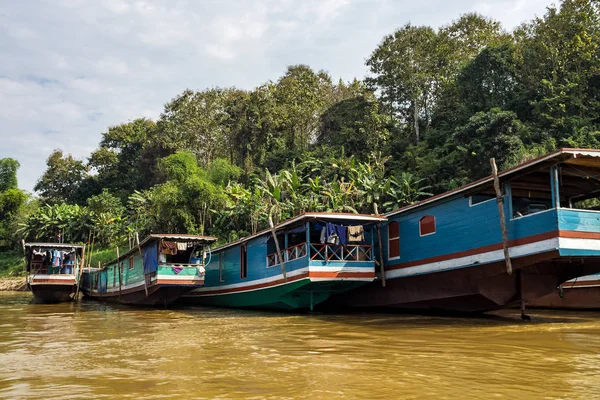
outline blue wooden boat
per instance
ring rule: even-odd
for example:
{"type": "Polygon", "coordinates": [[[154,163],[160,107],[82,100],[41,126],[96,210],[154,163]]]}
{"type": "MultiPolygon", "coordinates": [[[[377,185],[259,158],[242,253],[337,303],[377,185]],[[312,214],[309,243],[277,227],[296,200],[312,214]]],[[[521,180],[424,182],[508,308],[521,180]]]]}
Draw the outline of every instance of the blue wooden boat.
{"type": "Polygon", "coordinates": [[[102,301],[133,305],[143,305],[147,306],[168,305],[175,301],[184,294],[203,285],[205,278],[205,269],[211,260],[206,256],[210,254],[209,246],[217,240],[213,237],[177,234],[151,234],[135,247],[99,268],[87,268],[83,272],[80,284],[80,289],[86,297],[102,301]]]}
{"type": "Polygon", "coordinates": [[[498,173],[498,178],[503,189],[501,198],[508,239],[503,241],[500,225],[500,213],[491,176],[451,191],[389,213],[382,233],[385,273],[378,275],[378,281],[356,290],[349,295],[333,298],[328,306],[427,309],[433,309],[478,312],[496,309],[531,301],[552,292],[563,282],[579,277],[600,272],[600,212],[595,201],[600,195],[600,150],[576,149],[562,149],[498,173]],[[508,248],[509,257],[514,271],[509,275],[503,249],[505,244],[508,248]]]}
{"type": "Polygon", "coordinates": [[[33,293],[35,301],[39,303],[53,303],[64,302],[72,300],[76,291],[77,281],[84,249],[82,245],[62,243],[35,243],[24,243],[26,262],[25,268],[27,285],[33,293]]]}
{"type": "Polygon", "coordinates": [[[207,267],[204,287],[196,289],[181,298],[185,303],[243,308],[310,310],[333,294],[346,292],[373,281],[375,274],[377,256],[374,250],[376,224],[384,222],[386,217],[341,213],[306,213],[265,230],[215,249],[212,254],[212,263],[207,267]],[[342,231],[339,235],[326,233],[329,228],[342,231]],[[344,231],[351,236],[343,240],[344,231]]]}

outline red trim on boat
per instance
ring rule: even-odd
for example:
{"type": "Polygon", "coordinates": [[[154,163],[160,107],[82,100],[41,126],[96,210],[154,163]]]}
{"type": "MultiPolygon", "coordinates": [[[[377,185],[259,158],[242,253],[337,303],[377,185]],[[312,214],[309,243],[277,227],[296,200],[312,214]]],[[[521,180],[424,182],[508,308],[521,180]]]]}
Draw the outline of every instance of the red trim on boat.
{"type": "Polygon", "coordinates": [[[176,280],[164,279],[160,279],[155,282],[159,285],[188,285],[199,286],[203,285],[204,281],[203,279],[201,280],[192,280],[194,279],[186,280],[176,280]]]}
{"type": "Polygon", "coordinates": [[[227,289],[219,289],[188,294],[187,296],[202,296],[216,294],[226,294],[247,291],[264,288],[290,282],[308,278],[329,278],[333,279],[338,278],[368,278],[375,279],[375,272],[342,272],[307,272],[294,276],[288,278],[286,282],[283,278],[265,283],[227,289]]]}
{"type": "MultiPolygon", "coordinates": [[[[478,248],[427,258],[403,263],[389,266],[386,266],[385,270],[389,271],[437,262],[450,260],[489,252],[503,249],[503,244],[500,242],[495,244],[484,246],[478,248]]],[[[600,239],[600,233],[574,231],[558,230],[530,236],[509,241],[508,246],[511,247],[529,244],[558,237],[586,239],[600,239]]]]}

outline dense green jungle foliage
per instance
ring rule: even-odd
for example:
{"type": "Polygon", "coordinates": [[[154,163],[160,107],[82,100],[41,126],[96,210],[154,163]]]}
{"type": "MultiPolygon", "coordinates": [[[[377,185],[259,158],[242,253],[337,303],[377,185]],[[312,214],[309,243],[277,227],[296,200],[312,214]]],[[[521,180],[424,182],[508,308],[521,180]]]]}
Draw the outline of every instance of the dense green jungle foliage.
{"type": "Polygon", "coordinates": [[[65,241],[94,242],[99,249],[127,242],[134,232],[183,232],[214,235],[226,242],[266,227],[269,216],[276,222],[305,211],[335,211],[382,213],[456,187],[489,174],[489,158],[494,156],[502,169],[560,147],[600,147],[600,3],[590,0],[566,0],[509,33],[492,19],[469,13],[438,29],[407,24],[384,38],[366,61],[370,74],[363,81],[337,82],[327,73],[302,65],[290,66],[283,76],[249,91],[232,88],[213,88],[200,91],[186,90],[167,103],[158,121],[140,119],[107,128],[97,149],[85,160],[78,160],[56,149],[47,160],[47,169],[34,188],[40,197],[31,197],[18,189],[15,173],[19,163],[11,159],[0,160],[0,247],[17,248],[19,240],[55,240],[61,232],[65,241]]]}

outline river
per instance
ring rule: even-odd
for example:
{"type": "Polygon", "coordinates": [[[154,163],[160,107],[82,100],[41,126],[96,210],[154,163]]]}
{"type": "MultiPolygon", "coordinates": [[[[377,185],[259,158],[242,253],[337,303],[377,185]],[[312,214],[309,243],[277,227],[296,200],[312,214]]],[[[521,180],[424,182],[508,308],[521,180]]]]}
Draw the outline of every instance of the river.
{"type": "Polygon", "coordinates": [[[318,314],[299,315],[209,308],[137,309],[85,301],[52,305],[31,304],[31,294],[4,291],[0,295],[0,398],[79,399],[97,398],[176,399],[228,398],[395,399],[517,398],[522,399],[589,399],[600,396],[600,313],[531,311],[533,322],[521,322],[516,312],[510,311],[474,318],[379,314],[328,315],[318,314]]]}

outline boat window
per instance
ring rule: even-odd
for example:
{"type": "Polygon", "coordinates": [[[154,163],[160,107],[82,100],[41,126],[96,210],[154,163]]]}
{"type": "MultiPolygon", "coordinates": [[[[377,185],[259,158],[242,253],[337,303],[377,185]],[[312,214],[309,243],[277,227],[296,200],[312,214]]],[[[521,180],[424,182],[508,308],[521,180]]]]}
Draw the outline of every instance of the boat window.
{"type": "Polygon", "coordinates": [[[243,279],[247,278],[247,246],[245,243],[240,246],[240,278],[243,279]]]}
{"type": "Polygon", "coordinates": [[[419,222],[420,236],[424,236],[428,235],[433,234],[436,232],[436,226],[435,217],[433,216],[425,216],[421,218],[419,222]]]}
{"type": "Polygon", "coordinates": [[[391,221],[388,226],[388,259],[394,259],[400,257],[400,248],[399,227],[399,223],[395,221],[391,221]]]}
{"type": "Polygon", "coordinates": [[[469,197],[469,202],[470,206],[473,206],[487,201],[495,198],[495,196],[490,194],[476,194],[469,197]]]}
{"type": "Polygon", "coordinates": [[[134,267],[134,258],[132,255],[129,259],[129,269],[133,269],[134,267]]]}
{"type": "Polygon", "coordinates": [[[513,214],[512,218],[517,218],[547,210],[552,208],[551,201],[550,199],[546,199],[523,197],[519,197],[513,196],[512,200],[513,214]]]}

